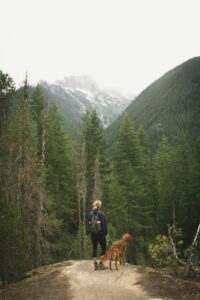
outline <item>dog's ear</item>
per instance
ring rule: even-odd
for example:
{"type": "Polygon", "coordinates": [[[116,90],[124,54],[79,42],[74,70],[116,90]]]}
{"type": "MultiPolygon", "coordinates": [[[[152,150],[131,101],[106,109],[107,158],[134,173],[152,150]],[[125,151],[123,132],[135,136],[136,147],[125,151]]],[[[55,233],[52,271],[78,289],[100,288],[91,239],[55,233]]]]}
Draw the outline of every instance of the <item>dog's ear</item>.
{"type": "Polygon", "coordinates": [[[133,240],[132,236],[128,233],[127,232],[124,236],[124,240],[128,242],[129,240],[133,240]]]}

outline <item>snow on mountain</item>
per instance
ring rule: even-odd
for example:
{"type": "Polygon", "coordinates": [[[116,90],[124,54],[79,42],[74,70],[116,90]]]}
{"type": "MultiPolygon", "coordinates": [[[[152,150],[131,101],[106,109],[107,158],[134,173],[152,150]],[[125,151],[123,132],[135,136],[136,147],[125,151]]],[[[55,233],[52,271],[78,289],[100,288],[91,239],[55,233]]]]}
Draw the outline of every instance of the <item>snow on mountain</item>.
{"type": "MultiPolygon", "coordinates": [[[[134,96],[125,96],[118,92],[113,90],[110,91],[101,89],[90,77],[86,76],[70,76],[72,77],[67,77],[62,81],[57,81],[56,84],[48,84],[47,82],[41,81],[40,84],[51,99],[57,99],[58,105],[61,111],[64,115],[64,118],[69,118],[73,120],[69,123],[75,123],[79,122],[86,110],[91,111],[95,110],[102,122],[104,128],[109,126],[126,108],[134,98],[134,96]]],[[[70,127],[76,126],[78,124],[71,124],[70,127]]]]}

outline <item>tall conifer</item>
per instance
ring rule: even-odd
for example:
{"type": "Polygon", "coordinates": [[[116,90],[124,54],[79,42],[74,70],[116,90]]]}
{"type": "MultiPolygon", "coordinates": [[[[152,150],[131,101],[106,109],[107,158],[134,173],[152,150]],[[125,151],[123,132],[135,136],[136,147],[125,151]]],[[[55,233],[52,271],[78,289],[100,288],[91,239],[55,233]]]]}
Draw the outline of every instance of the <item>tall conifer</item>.
{"type": "Polygon", "coordinates": [[[47,194],[52,200],[52,204],[50,214],[49,235],[49,239],[52,246],[53,254],[54,258],[62,257],[66,257],[67,253],[67,248],[69,245],[68,241],[70,233],[72,233],[78,229],[78,223],[74,224],[74,217],[76,205],[75,198],[75,192],[74,171],[72,167],[72,155],[71,150],[72,150],[69,139],[64,131],[63,121],[54,100],[49,107],[47,118],[47,124],[45,142],[46,140],[45,153],[46,183],[47,194]]]}

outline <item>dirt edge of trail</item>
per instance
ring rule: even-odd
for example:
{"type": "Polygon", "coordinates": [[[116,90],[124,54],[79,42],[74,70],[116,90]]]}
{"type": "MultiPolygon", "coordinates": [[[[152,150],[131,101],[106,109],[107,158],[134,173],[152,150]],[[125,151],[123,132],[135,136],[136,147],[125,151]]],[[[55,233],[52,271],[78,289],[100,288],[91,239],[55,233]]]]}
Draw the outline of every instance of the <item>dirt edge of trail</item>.
{"type": "Polygon", "coordinates": [[[72,296],[70,292],[70,286],[68,278],[66,276],[62,276],[62,270],[67,267],[72,265],[72,262],[67,261],[60,263],[54,264],[38,268],[24,274],[24,279],[10,285],[3,289],[0,289],[0,300],[23,300],[40,299],[56,300],[54,299],[65,300],[72,299],[72,296]]]}
{"type": "Polygon", "coordinates": [[[152,298],[168,299],[177,300],[183,300],[181,299],[190,300],[200,300],[200,282],[184,280],[185,279],[180,279],[174,276],[169,274],[166,270],[139,267],[138,271],[141,275],[141,282],[139,282],[152,298]]]}

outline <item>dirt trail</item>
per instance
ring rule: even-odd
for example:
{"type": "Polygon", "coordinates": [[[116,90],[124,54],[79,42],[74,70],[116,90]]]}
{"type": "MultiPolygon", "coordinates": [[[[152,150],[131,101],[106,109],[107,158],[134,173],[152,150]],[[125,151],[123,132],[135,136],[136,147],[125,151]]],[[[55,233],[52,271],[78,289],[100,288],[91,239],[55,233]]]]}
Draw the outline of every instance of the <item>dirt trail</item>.
{"type": "Polygon", "coordinates": [[[92,261],[70,261],[38,268],[27,273],[27,278],[9,286],[5,289],[0,291],[0,299],[5,300],[30,300],[34,299],[47,300],[111,300],[173,300],[200,300],[200,283],[194,283],[177,279],[148,268],[142,268],[134,266],[128,264],[124,266],[119,266],[119,271],[115,270],[113,265],[113,270],[94,271],[92,261]]]}
{"type": "Polygon", "coordinates": [[[71,292],[75,299],[88,300],[103,300],[101,299],[110,300],[120,300],[125,299],[127,300],[132,299],[137,300],[150,299],[147,294],[141,287],[138,283],[140,280],[141,275],[132,267],[128,265],[119,267],[119,272],[113,268],[113,270],[94,271],[93,266],[91,261],[77,261],[72,266],[63,270],[62,273],[67,275],[67,277],[71,279],[69,281],[71,288],[71,292]]]}

